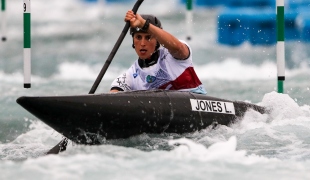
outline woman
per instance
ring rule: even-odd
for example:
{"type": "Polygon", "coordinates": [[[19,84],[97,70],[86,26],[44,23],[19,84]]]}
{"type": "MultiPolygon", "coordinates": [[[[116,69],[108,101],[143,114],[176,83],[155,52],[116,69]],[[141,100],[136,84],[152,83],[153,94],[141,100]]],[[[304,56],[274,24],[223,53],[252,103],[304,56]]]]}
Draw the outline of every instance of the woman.
{"type": "Polygon", "coordinates": [[[143,90],[162,89],[171,90],[188,91],[197,93],[206,94],[206,92],[201,82],[195,73],[192,62],[192,54],[189,45],[183,41],[179,40],[169,33],[163,30],[160,22],[154,15],[143,15],[135,14],[130,9],[126,14],[125,21],[129,21],[131,26],[130,33],[133,38],[133,44],[132,46],[135,50],[139,58],[134,63],[128,70],[113,81],[110,92],[126,91],[133,90],[143,90]]]}

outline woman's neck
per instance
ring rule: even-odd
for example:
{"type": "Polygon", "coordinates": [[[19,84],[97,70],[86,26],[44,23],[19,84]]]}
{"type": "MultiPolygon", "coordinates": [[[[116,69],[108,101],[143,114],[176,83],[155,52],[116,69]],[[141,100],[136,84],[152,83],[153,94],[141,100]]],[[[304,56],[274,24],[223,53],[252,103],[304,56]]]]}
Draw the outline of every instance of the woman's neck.
{"type": "Polygon", "coordinates": [[[146,59],[143,59],[139,58],[138,61],[139,65],[141,68],[145,68],[153,65],[157,63],[159,56],[159,52],[158,50],[156,51],[152,54],[150,58],[146,59]]]}

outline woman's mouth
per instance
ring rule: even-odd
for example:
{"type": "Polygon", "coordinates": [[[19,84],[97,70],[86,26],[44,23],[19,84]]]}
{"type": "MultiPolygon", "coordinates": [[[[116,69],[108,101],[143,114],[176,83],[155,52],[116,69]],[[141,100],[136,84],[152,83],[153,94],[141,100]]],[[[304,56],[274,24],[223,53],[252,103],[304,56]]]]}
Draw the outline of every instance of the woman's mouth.
{"type": "Polygon", "coordinates": [[[141,49],[140,52],[142,54],[144,54],[148,51],[145,49],[141,49]]]}

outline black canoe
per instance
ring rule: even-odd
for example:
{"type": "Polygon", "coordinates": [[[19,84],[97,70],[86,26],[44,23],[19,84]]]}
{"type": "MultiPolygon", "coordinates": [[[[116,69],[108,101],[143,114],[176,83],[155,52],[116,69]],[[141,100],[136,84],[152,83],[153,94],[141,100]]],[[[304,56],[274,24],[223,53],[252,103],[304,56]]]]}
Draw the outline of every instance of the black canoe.
{"type": "Polygon", "coordinates": [[[60,96],[40,97],[21,97],[17,99],[17,103],[55,130],[76,143],[81,144],[101,144],[102,140],[109,139],[127,138],[131,136],[143,133],[185,133],[192,132],[203,129],[212,124],[216,124],[229,125],[239,119],[244,115],[249,107],[261,113],[265,113],[265,108],[253,104],[237,101],[231,101],[194,93],[187,92],[158,90],[156,91],[138,91],[114,93],[108,93],[93,95],[60,96]]]}

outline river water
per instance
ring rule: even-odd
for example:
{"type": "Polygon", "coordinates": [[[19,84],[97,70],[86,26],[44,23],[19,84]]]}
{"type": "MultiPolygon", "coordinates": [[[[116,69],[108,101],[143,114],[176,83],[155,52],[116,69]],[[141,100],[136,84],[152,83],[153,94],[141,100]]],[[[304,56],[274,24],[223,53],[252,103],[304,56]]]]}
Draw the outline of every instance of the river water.
{"type": "MultiPolygon", "coordinates": [[[[284,94],[277,94],[277,79],[276,50],[275,46],[256,46],[246,43],[236,47],[223,46],[217,43],[217,18],[220,8],[201,8],[195,7],[193,12],[192,39],[189,43],[193,51],[195,70],[208,91],[208,95],[225,99],[245,101],[271,108],[271,113],[262,115],[249,110],[242,120],[231,126],[219,126],[215,129],[205,129],[199,132],[180,135],[176,134],[143,134],[126,139],[110,140],[99,146],[84,146],[70,143],[66,151],[58,155],[42,155],[61,140],[62,136],[22,108],[15,102],[19,96],[70,95],[87,94],[114,45],[124,26],[123,18],[126,11],[132,8],[134,2],[123,4],[88,4],[75,0],[31,1],[32,21],[32,72],[30,89],[23,89],[23,14],[22,1],[10,0],[7,4],[7,42],[0,42],[0,179],[145,179],[149,180],[158,179],[276,179],[310,179],[310,73],[309,68],[310,60],[309,45],[298,41],[286,42],[286,79],[284,83],[284,94]]],[[[138,12],[155,14],[162,22],[164,29],[170,32],[180,39],[185,39],[186,35],[185,17],[186,9],[175,0],[160,0],[156,1],[144,1],[138,12]]],[[[128,34],[113,60],[96,93],[107,92],[113,79],[126,69],[137,57],[131,46],[132,40],[128,34]]]]}

